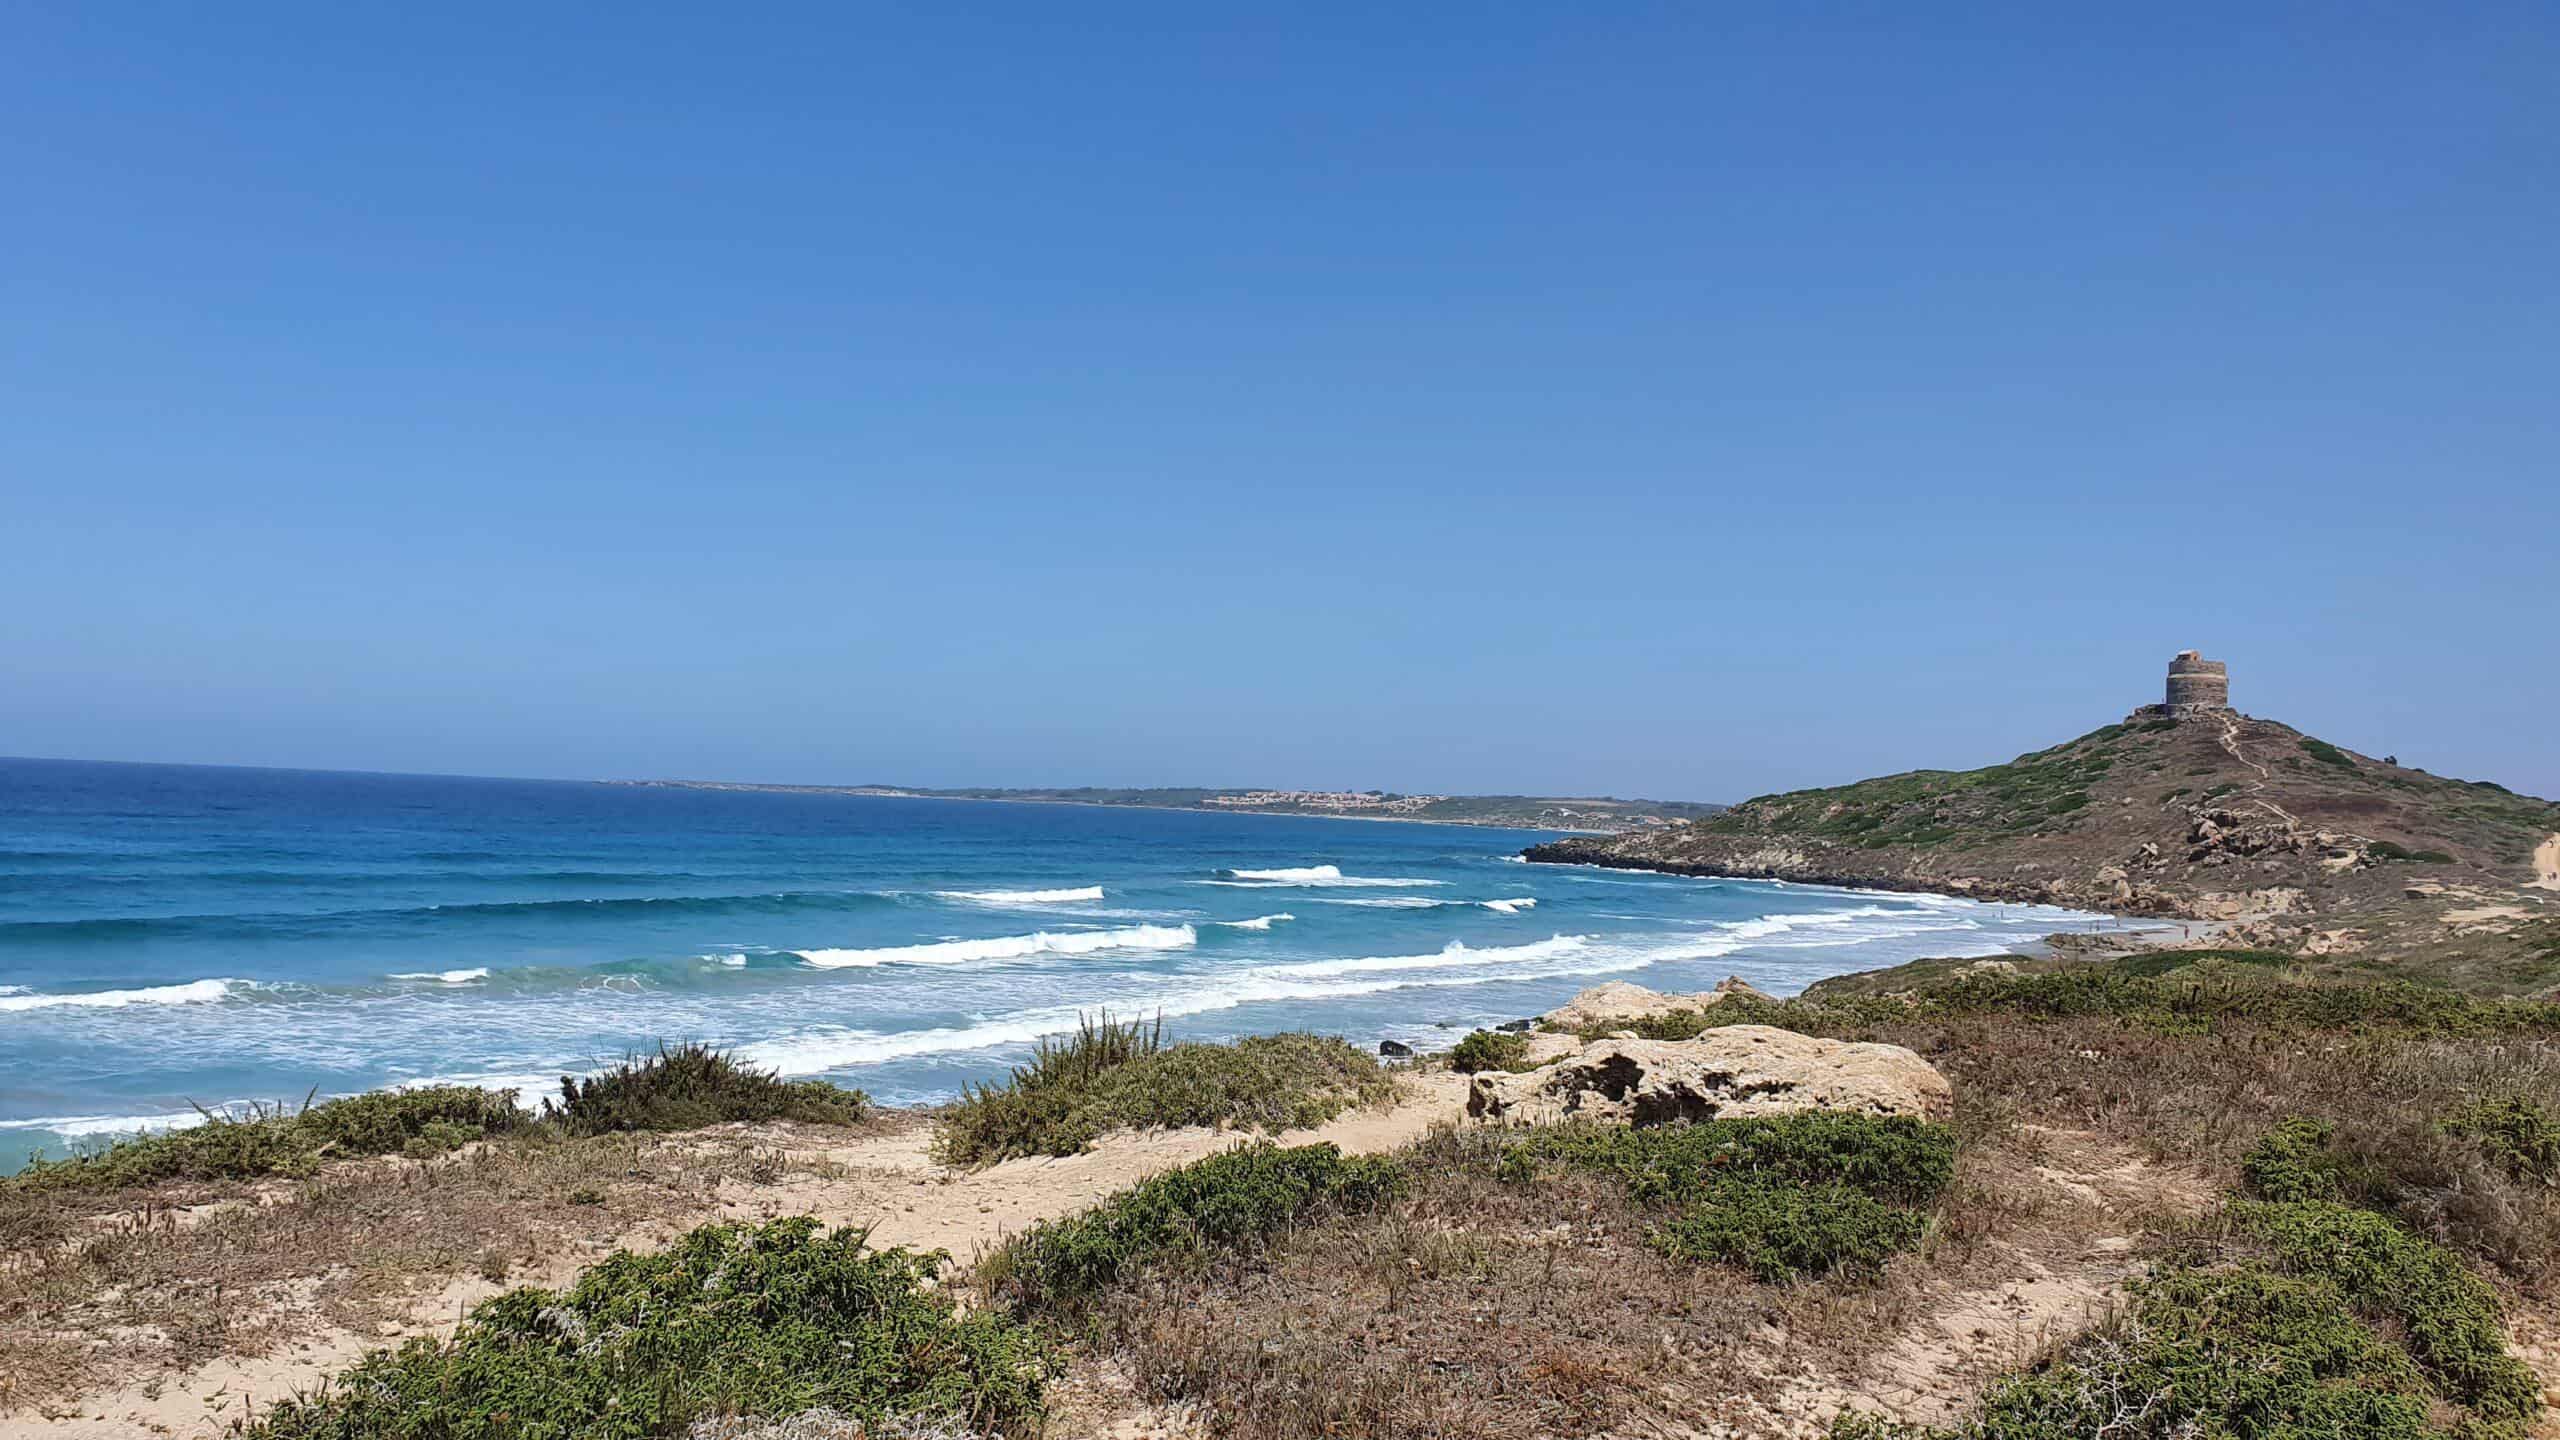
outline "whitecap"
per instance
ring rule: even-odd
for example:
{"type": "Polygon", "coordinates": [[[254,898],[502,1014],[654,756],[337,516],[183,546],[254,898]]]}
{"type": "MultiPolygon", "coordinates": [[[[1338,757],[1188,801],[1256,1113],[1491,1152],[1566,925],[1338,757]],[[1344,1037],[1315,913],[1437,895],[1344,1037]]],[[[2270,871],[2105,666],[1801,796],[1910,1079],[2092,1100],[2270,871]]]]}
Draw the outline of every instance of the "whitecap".
{"type": "Polygon", "coordinates": [[[937,898],[963,902],[993,905],[1038,905],[1098,901],[1105,898],[1104,887],[1094,885],[1085,887],[1007,891],[933,891],[937,898]]]}
{"type": "Polygon", "coordinates": [[[454,969],[435,972],[397,972],[387,977],[396,980],[429,981],[450,985],[466,984],[487,978],[490,972],[486,966],[464,969],[454,969]]]}
{"type": "Polygon", "coordinates": [[[1187,948],[1197,943],[1197,933],[1192,926],[1142,925],[1117,929],[1035,933],[1027,935],[943,941],[916,945],[862,949],[804,949],[795,951],[807,964],[822,968],[872,967],[887,964],[951,965],[1027,958],[1045,954],[1080,955],[1115,949],[1165,950],[1187,948]]]}
{"type": "Polygon", "coordinates": [[[59,1007],[118,1008],[140,1005],[165,1005],[218,1002],[228,997],[235,987],[247,985],[245,981],[217,978],[170,985],[69,994],[20,993],[0,997],[0,1012],[17,1012],[59,1007]]]}
{"type": "Polygon", "coordinates": [[[1210,922],[1229,928],[1260,931],[1268,931],[1277,923],[1289,922],[1295,919],[1294,915],[1283,912],[1234,921],[1210,922]]]}
{"type": "Polygon", "coordinates": [[[1197,883],[1243,888],[1308,887],[1336,888],[1434,886],[1445,882],[1421,878],[1348,876],[1333,864],[1267,869],[1230,869],[1220,872],[1220,877],[1197,883]]]}

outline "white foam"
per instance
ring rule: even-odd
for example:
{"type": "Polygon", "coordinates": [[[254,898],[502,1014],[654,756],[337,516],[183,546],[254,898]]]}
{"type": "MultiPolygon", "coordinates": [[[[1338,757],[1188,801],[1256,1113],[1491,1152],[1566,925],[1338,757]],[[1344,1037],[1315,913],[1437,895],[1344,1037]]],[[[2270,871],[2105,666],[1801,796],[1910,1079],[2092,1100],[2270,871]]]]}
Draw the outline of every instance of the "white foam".
{"type": "Polygon", "coordinates": [[[946,941],[916,945],[862,949],[807,949],[795,951],[807,964],[822,968],[864,968],[890,964],[953,965],[1026,958],[1046,954],[1079,955],[1117,949],[1167,950],[1187,948],[1197,943],[1196,930],[1188,924],[1176,926],[1141,925],[1117,929],[1034,933],[1027,935],[946,941]]]}
{"type": "Polygon", "coordinates": [[[455,969],[436,972],[401,972],[392,974],[389,978],[397,980],[431,981],[449,985],[467,984],[487,978],[490,972],[486,966],[466,969],[455,969]]]}
{"type": "Polygon", "coordinates": [[[938,898],[966,902],[994,905],[1036,905],[1096,901],[1106,898],[1103,887],[1096,885],[1086,887],[1009,891],[934,891],[938,898]]]}
{"type": "Polygon", "coordinates": [[[747,964],[747,956],[742,952],[706,955],[700,958],[711,961],[725,968],[744,968],[747,964]]]}
{"type": "Polygon", "coordinates": [[[71,994],[45,994],[23,993],[0,996],[0,1012],[17,1012],[59,1007],[122,1008],[138,1005],[165,1005],[218,1002],[230,996],[234,987],[247,984],[241,980],[214,978],[171,985],[71,994]]]}
{"type": "Polygon", "coordinates": [[[1274,924],[1293,921],[1295,916],[1284,912],[1233,921],[1211,922],[1230,928],[1259,931],[1269,931],[1274,924]]]}
{"type": "Polygon", "coordinates": [[[1532,897],[1509,898],[1480,902],[1484,908],[1504,914],[1516,914],[1535,907],[1538,901],[1532,897]]]}
{"type": "Polygon", "coordinates": [[[1419,878],[1346,876],[1336,865],[1267,869],[1231,869],[1221,872],[1221,877],[1198,883],[1244,888],[1301,887],[1341,888],[1435,886],[1445,882],[1419,878]]]}
{"type": "Polygon", "coordinates": [[[1544,941],[1514,946],[1474,948],[1453,940],[1440,951],[1422,955],[1347,958],[1271,967],[1257,973],[1272,976],[1315,977],[1524,963],[1558,958],[1582,951],[1590,941],[1582,935],[1558,935],[1544,941]]]}
{"type": "Polygon", "coordinates": [[[1453,904],[1466,903],[1423,897],[1398,896],[1378,898],[1317,898],[1315,903],[1349,907],[1406,909],[1437,908],[1453,904]]]}
{"type": "Polygon", "coordinates": [[[192,1110],[178,1113],[128,1116],[58,1116],[0,1122],[0,1130],[40,1130],[71,1138],[133,1134],[191,1128],[206,1123],[208,1118],[204,1112],[192,1110]]]}
{"type": "MultiPolygon", "coordinates": [[[[1183,1017],[1260,1002],[1352,997],[1405,988],[1435,988],[1624,971],[1652,962],[1639,954],[1577,959],[1571,965],[1492,970],[1481,973],[1446,975],[1393,973],[1328,979],[1304,974],[1302,967],[1273,967],[1248,972],[1216,985],[1167,995],[1136,991],[1080,1004],[1024,1011],[964,1027],[889,1033],[840,1027],[827,1027],[741,1047],[737,1054],[744,1060],[790,1077],[857,1067],[920,1055],[956,1053],[1024,1043],[1074,1029],[1081,1020],[1104,1008],[1116,1015],[1183,1017]]],[[[1132,975],[1125,978],[1140,982],[1161,978],[1132,975]]],[[[1476,951],[1478,960],[1496,952],[1476,951]]]]}

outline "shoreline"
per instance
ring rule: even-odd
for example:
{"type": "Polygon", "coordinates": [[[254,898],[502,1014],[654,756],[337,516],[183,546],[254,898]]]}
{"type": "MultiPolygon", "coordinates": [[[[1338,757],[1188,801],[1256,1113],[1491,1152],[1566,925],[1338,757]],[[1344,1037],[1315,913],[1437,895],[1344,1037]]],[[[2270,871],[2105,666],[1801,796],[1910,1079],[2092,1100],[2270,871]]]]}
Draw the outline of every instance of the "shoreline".
{"type": "Polygon", "coordinates": [[[741,782],[709,782],[615,779],[586,782],[610,787],[807,796],[846,799],[889,798],[947,802],[1051,806],[1206,815],[1241,815],[1263,817],[1426,825],[1576,836],[1615,836],[1632,832],[1546,825],[1525,825],[1499,821],[1439,818],[1404,815],[1371,815],[1220,806],[1215,807],[1010,796],[954,795],[892,789],[766,785],[741,782]]]}

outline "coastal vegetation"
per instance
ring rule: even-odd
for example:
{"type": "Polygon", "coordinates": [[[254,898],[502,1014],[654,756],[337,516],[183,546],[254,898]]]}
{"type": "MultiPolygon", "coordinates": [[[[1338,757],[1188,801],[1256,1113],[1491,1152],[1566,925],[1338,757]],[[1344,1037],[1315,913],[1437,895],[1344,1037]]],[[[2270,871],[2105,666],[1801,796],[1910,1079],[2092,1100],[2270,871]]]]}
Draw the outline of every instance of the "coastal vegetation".
{"type": "Polygon", "coordinates": [[[587,1080],[564,1076],[561,1096],[530,1116],[505,1092],[456,1085],[387,1090],[297,1106],[261,1104],[240,1112],[203,1110],[200,1124],[131,1138],[59,1159],[38,1157],[18,1173],[0,1180],[0,1193],[118,1189],[169,1181],[205,1182],[308,1177],[329,1161],[391,1155],[427,1160],[473,1141],[546,1129],[565,1136],[591,1136],[617,1131],[694,1129],[727,1121],[789,1120],[838,1125],[860,1124],[871,1113],[868,1096],[821,1081],[787,1082],[700,1044],[683,1044],[627,1059],[587,1080]]]}
{"type": "Polygon", "coordinates": [[[1468,1074],[1491,1070],[1513,1071],[1528,1068],[1531,1046],[1527,1034],[1518,1031],[1477,1029],[1463,1037],[1448,1053],[1448,1062],[1455,1071],[1468,1074]]]}
{"type": "Polygon", "coordinates": [[[548,1436],[635,1440],[680,1433],[697,1418],[739,1415],[787,1416],[820,1409],[897,1434],[942,1421],[975,1436],[1037,1435],[1040,1391],[1059,1363],[1043,1335],[994,1310],[962,1311],[936,1281],[945,1257],[869,1248],[862,1230],[826,1230],[804,1216],[759,1226],[705,1225],[656,1254],[619,1253],[588,1271],[564,1292],[518,1289],[480,1305],[449,1340],[420,1339],[373,1354],[314,1393],[289,1399],[247,1432],[252,1440],[368,1440],[391,1436],[548,1436]]]}
{"type": "Polygon", "coordinates": [[[1110,1130],[1208,1126],[1273,1132],[1319,1124],[1349,1108],[1386,1102],[1395,1094],[1395,1081],[1373,1058],[1341,1039],[1296,1033],[1249,1037],[1227,1044],[1165,1044],[1161,1022],[1117,1021],[1107,1014],[1082,1020],[1073,1035],[1039,1042],[1032,1059],[1002,1082],[973,1086],[942,1115],[936,1151],[947,1163],[972,1165],[1025,1156],[1075,1154],[1110,1130]]]}
{"type": "Polygon", "coordinates": [[[814,1124],[855,1125],[870,1117],[869,1096],[822,1080],[785,1081],[700,1043],[661,1046],[653,1055],[631,1057],[588,1078],[562,1077],[560,1098],[544,1103],[544,1118],[572,1135],[588,1136],[621,1131],[682,1131],[726,1122],[783,1120],[814,1124]]]}
{"type": "MultiPolygon", "coordinates": [[[[715,1416],[729,1434],[1072,1434],[1098,1374],[1189,1411],[1206,1433],[1249,1440],[1625,1432],[1712,1419],[1751,1434],[1772,1414],[1832,1416],[1840,1440],[2041,1440],[2045,1436],[2332,1433],[2518,1440],[2538,1411],[2538,1382],[2507,1348],[2514,1311],[2560,1297],[2560,1006],[2396,984],[2331,985],[2263,953],[2213,949],[2103,961],[1938,965],[1777,1002],[1741,993],[1670,1013],[1605,1017],[1583,1028],[1676,1039],[1739,1023],[1905,1045],[1955,1081],[1956,1111],[1945,1123],[1834,1112],[1663,1125],[1443,1129],[1382,1155],[1255,1141],[1138,1180],[1088,1208],[1031,1223],[964,1270],[807,1221],[697,1227],[667,1248],[612,1255],[568,1283],[498,1293],[449,1339],[411,1338],[267,1416],[270,1440],[436,1434],[663,1435],[715,1416]],[[2012,1285],[2021,1265],[2112,1300],[2055,1345],[1994,1369],[1951,1357],[1924,1363],[1978,1398],[1924,1426],[1800,1377],[1857,1374],[1888,1337],[1935,1334],[1944,1305],[2012,1285]]],[[[1031,1116],[974,1132],[1034,1147],[1127,1124],[1282,1121],[1294,1102],[1255,1089],[1322,1093],[1336,1109],[1392,1077],[1339,1043],[1173,1047],[1155,1026],[1103,1019],[1042,1050],[984,1114],[1031,1116]]],[[[557,1117],[499,1137],[458,1161],[402,1167],[448,1211],[483,1167],[603,1148],[575,1174],[610,1187],[609,1165],[665,1166],[674,1152],[640,1130],[577,1139],[557,1117]]],[[[184,1243],[176,1234],[95,1253],[94,1273],[150,1284],[184,1243]]],[[[357,1203],[359,1168],[294,1182],[304,1223],[357,1203]]],[[[567,1168],[494,1177],[489,1191],[560,1195],[567,1168]]],[[[744,1152],[714,1182],[755,1172],[744,1152]]]]}

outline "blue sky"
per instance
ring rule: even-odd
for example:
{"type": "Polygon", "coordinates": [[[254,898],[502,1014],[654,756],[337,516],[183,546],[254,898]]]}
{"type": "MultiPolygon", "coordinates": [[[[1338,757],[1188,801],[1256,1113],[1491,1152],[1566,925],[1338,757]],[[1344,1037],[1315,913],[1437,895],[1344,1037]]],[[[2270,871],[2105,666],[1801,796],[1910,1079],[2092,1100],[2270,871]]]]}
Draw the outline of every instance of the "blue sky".
{"type": "Polygon", "coordinates": [[[2560,794],[2560,13],[2551,6],[1417,6],[793,7],[210,7],[13,7],[0,33],[0,753],[526,774],[947,783],[1274,783],[1725,798],[1924,764],[1982,764],[2083,731],[2153,697],[2167,656],[2191,645],[2231,661],[2241,707],[2430,768],[2560,794]]]}

